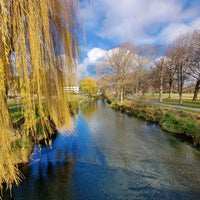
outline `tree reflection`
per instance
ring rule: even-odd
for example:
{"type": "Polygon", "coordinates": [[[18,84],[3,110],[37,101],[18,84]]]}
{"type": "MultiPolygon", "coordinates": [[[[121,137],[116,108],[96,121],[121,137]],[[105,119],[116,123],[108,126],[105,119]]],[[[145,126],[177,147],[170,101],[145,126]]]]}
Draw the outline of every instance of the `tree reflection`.
{"type": "Polygon", "coordinates": [[[85,104],[81,107],[81,111],[85,118],[89,119],[93,118],[94,114],[94,112],[97,108],[98,106],[97,101],[95,101],[85,104]]]}

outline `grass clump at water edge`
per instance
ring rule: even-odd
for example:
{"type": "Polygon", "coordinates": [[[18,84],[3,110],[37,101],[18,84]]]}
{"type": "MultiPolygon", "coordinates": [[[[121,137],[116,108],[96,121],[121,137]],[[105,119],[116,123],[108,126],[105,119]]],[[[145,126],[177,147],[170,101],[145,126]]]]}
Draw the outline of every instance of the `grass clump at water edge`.
{"type": "Polygon", "coordinates": [[[134,116],[142,118],[149,121],[158,123],[161,127],[162,129],[177,135],[186,137],[187,138],[191,140],[192,140],[193,144],[196,145],[200,146],[200,115],[196,113],[193,113],[185,111],[180,111],[175,109],[157,106],[158,105],[152,105],[145,103],[141,103],[130,101],[126,101],[122,103],[118,102],[112,102],[111,104],[111,108],[112,108],[123,113],[125,113],[130,116],[134,116]]]}

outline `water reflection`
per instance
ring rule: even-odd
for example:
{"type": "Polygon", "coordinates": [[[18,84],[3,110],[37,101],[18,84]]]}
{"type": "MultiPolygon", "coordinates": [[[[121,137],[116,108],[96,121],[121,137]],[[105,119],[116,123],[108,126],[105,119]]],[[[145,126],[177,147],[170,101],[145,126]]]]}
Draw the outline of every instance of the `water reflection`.
{"type": "Polygon", "coordinates": [[[91,119],[94,115],[94,113],[98,106],[97,101],[93,101],[95,102],[86,103],[82,105],[81,110],[81,111],[85,118],[91,119]]]}
{"type": "Polygon", "coordinates": [[[99,101],[90,105],[85,105],[81,110],[78,116],[75,134],[68,136],[60,134],[54,141],[51,148],[43,147],[41,150],[37,145],[31,159],[30,165],[24,171],[26,178],[19,188],[15,187],[12,192],[14,200],[37,199],[64,199],[91,200],[95,199],[99,200],[142,199],[199,199],[200,195],[200,152],[170,135],[163,132],[157,125],[149,123],[137,118],[132,118],[112,110],[104,103],[99,101]]]}
{"type": "Polygon", "coordinates": [[[67,195],[70,199],[74,199],[73,180],[73,173],[77,160],[77,154],[76,147],[74,144],[73,138],[69,138],[69,140],[66,140],[66,136],[59,134],[58,135],[52,146],[53,147],[46,147],[40,148],[39,146],[35,146],[34,152],[33,152],[29,166],[27,169],[24,169],[25,179],[22,183],[20,187],[14,187],[13,192],[13,199],[18,199],[23,200],[32,199],[36,200],[43,199],[66,199],[67,195]]]}

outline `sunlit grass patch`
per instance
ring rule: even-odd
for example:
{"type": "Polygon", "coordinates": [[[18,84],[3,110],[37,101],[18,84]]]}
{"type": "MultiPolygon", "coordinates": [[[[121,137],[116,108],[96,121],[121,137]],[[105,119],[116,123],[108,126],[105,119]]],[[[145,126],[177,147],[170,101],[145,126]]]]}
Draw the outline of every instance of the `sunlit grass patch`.
{"type": "MultiPolygon", "coordinates": [[[[183,102],[182,106],[184,106],[196,108],[200,108],[200,100],[199,102],[195,102],[191,100],[183,100],[183,102]]],[[[163,102],[168,104],[177,105],[179,104],[178,100],[176,99],[164,99],[163,102]]]]}
{"type": "Polygon", "coordinates": [[[18,100],[13,99],[8,101],[8,106],[11,107],[12,106],[23,105],[23,100],[20,99],[18,100]]]}
{"type": "Polygon", "coordinates": [[[11,108],[10,111],[12,120],[15,121],[16,121],[22,117],[23,117],[22,107],[14,107],[16,108],[11,108]]]}
{"type": "MultiPolygon", "coordinates": [[[[193,93],[183,93],[183,102],[182,106],[184,106],[196,108],[200,108],[200,100],[196,102],[195,102],[191,99],[193,99],[193,93]]],[[[173,93],[171,98],[169,98],[169,94],[167,93],[163,93],[163,103],[174,105],[179,105],[179,97],[178,93],[173,93]]],[[[159,94],[157,93],[155,94],[149,94],[134,96],[134,98],[139,99],[149,100],[152,101],[157,101],[155,102],[159,101],[159,94]]]]}

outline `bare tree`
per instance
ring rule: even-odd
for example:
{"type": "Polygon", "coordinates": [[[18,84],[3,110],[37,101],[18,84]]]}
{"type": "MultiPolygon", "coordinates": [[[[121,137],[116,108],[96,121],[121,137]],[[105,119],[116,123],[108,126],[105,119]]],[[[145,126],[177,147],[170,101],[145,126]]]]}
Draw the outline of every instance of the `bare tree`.
{"type": "Polygon", "coordinates": [[[119,98],[121,102],[124,100],[125,90],[129,81],[127,78],[128,73],[130,73],[132,69],[134,58],[134,47],[132,43],[125,43],[125,44],[117,48],[111,50],[107,52],[106,57],[105,55],[104,63],[97,67],[97,72],[102,81],[103,80],[109,82],[109,88],[112,88],[112,91],[116,93],[117,97],[119,98]]]}
{"type": "Polygon", "coordinates": [[[192,51],[190,57],[190,73],[192,77],[196,80],[195,88],[194,92],[193,101],[197,101],[199,91],[200,87],[200,32],[199,30],[195,30],[192,34],[192,42],[191,40],[192,46],[192,51]]]}
{"type": "Polygon", "coordinates": [[[174,65],[176,69],[176,73],[175,73],[177,81],[178,87],[179,100],[179,104],[182,104],[182,100],[183,88],[185,83],[189,76],[189,56],[191,52],[192,47],[191,49],[190,36],[192,36],[189,33],[181,35],[173,42],[171,49],[172,47],[171,57],[172,65],[174,65]]]}
{"type": "Polygon", "coordinates": [[[166,73],[166,59],[167,61],[166,57],[160,56],[162,57],[158,57],[154,62],[155,66],[152,70],[153,75],[154,79],[155,80],[157,84],[156,84],[159,90],[159,102],[162,102],[163,100],[162,96],[163,92],[164,77],[166,73]]]}
{"type": "Polygon", "coordinates": [[[168,87],[168,91],[169,95],[168,98],[171,99],[172,95],[173,87],[175,83],[176,66],[175,65],[173,61],[174,48],[170,47],[166,50],[165,55],[166,59],[167,57],[165,64],[166,72],[165,70],[165,75],[167,82],[168,87]]]}
{"type": "Polygon", "coordinates": [[[136,54],[135,55],[135,62],[136,68],[133,74],[133,85],[135,92],[136,96],[139,92],[142,92],[143,88],[146,88],[144,84],[145,84],[145,78],[147,77],[148,73],[148,67],[153,61],[157,55],[158,53],[158,48],[154,46],[148,45],[143,45],[145,46],[136,47],[135,50],[136,54]]]}

